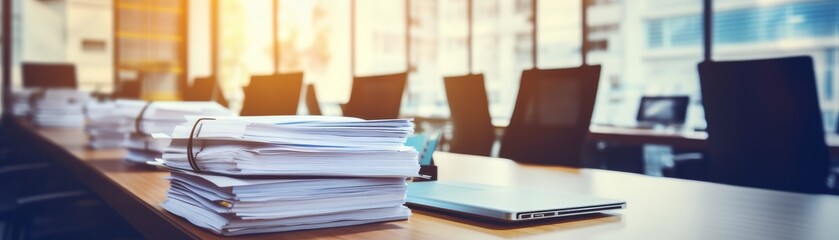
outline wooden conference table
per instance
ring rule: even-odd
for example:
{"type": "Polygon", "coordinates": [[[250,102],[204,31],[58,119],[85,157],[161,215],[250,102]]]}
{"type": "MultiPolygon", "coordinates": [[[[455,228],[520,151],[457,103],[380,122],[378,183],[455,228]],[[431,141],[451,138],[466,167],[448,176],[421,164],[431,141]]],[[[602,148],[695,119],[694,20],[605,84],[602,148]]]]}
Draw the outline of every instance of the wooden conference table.
{"type": "MultiPolygon", "coordinates": [[[[511,238],[560,239],[839,239],[839,197],[826,195],[809,195],[740,187],[693,181],[654,177],[601,170],[529,165],[522,165],[506,159],[483,157],[439,152],[434,154],[441,180],[468,182],[504,186],[526,186],[534,188],[555,189],[626,200],[629,208],[613,213],[511,225],[487,222],[417,209],[409,220],[348,227],[246,236],[241,239],[301,239],[324,238],[359,239],[488,239],[511,238]]],[[[40,147],[61,166],[66,168],[120,213],[134,227],[149,239],[219,238],[160,208],[169,186],[165,179],[167,172],[136,165],[120,160],[127,153],[123,150],[91,150],[84,147],[87,138],[81,129],[37,129],[24,122],[18,122],[25,140],[40,147]]]]}

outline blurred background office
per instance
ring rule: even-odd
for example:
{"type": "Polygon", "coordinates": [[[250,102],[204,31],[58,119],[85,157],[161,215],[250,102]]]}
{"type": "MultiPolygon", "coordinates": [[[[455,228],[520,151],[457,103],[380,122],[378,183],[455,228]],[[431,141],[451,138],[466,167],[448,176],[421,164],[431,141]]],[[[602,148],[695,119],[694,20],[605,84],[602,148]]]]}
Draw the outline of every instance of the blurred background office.
{"type": "MultiPolygon", "coordinates": [[[[824,132],[836,132],[839,103],[837,80],[839,76],[839,0],[736,0],[714,1],[710,21],[703,21],[703,0],[597,0],[575,1],[502,0],[169,0],[12,0],[12,89],[23,88],[23,65],[29,63],[66,63],[75,66],[78,88],[98,95],[158,100],[215,100],[244,115],[263,113],[375,116],[357,109],[364,102],[376,101],[360,90],[364,84],[385,89],[398,104],[386,108],[391,112],[380,116],[416,117],[420,131],[444,133],[440,150],[503,157],[503,137],[521,93],[522,73],[532,69],[574,68],[583,65],[601,66],[590,123],[592,127],[661,128],[665,131],[705,133],[706,124],[697,65],[708,57],[715,61],[765,59],[808,55],[812,61],[824,132]],[[477,113],[491,122],[483,125],[483,146],[478,150],[461,150],[456,136],[458,120],[453,111],[458,99],[444,80],[461,78],[475,80],[475,86],[463,85],[462,89],[484,88],[486,112],[477,113]],[[284,93],[298,106],[272,110],[245,106],[249,94],[253,106],[272,94],[264,89],[301,86],[301,92],[284,93]],[[680,99],[677,120],[642,118],[658,111],[641,108],[666,105],[641,103],[642,99],[652,100],[662,96],[680,99]],[[375,82],[390,78],[401,79],[388,87],[375,82]],[[702,42],[706,34],[712,35],[710,43],[702,42]]],[[[604,141],[611,138],[588,136],[589,162],[582,165],[655,175],[668,175],[667,168],[686,153],[698,152],[701,159],[704,149],[674,147],[667,141],[604,141]],[[613,159],[638,158],[633,166],[620,166],[629,161],[609,162],[613,159]]],[[[758,80],[753,87],[763,88],[758,80]]]]}
{"type": "MultiPolygon", "coordinates": [[[[38,231],[36,218],[45,215],[50,219],[76,214],[74,207],[48,204],[69,213],[20,203],[21,196],[32,193],[69,197],[103,215],[94,217],[100,229],[110,229],[115,236],[131,231],[110,226],[123,224],[118,215],[45,154],[43,147],[18,139],[34,128],[55,124],[81,128],[95,125],[90,117],[97,104],[112,104],[114,99],[148,100],[139,105],[134,131],[143,136],[139,123],[152,101],[215,101],[235,115],[317,115],[358,117],[368,119],[415,118],[416,132],[407,143],[423,151],[423,169],[435,169],[432,152],[451,152],[455,161],[467,154],[510,159],[516,163],[613,170],[655,176],[657,180],[685,182],[659,176],[791,192],[839,195],[839,0],[4,0],[2,37],[3,51],[3,120],[0,124],[0,171],[2,193],[0,199],[0,236],[5,236],[2,227],[21,225],[15,232],[50,233],[52,225],[38,231]],[[50,89],[69,98],[47,107],[50,89]],[[36,173],[16,175],[22,164],[27,165],[36,173]]],[[[83,229],[83,234],[100,232],[83,229]]]]}
{"type": "MultiPolygon", "coordinates": [[[[304,82],[314,84],[325,114],[341,114],[337,104],[348,100],[353,76],[376,75],[408,71],[408,80],[401,111],[404,115],[449,117],[442,77],[478,73],[484,74],[492,119],[503,124],[511,117],[522,69],[576,67],[583,62],[603,65],[593,123],[632,125],[640,97],[646,95],[687,95],[692,97],[686,125],[702,127],[704,123],[695,64],[702,60],[702,0],[604,0],[578,1],[487,0],[421,1],[357,0],[353,1],[331,0],[228,0],[131,1],[73,0],[54,1],[14,0],[13,48],[13,85],[21,86],[20,63],[25,62],[64,62],[76,64],[80,89],[110,93],[126,82],[141,81],[142,97],[148,99],[182,99],[195,78],[214,77],[220,87],[220,94],[236,109],[240,109],[244,98],[242,87],[248,85],[251,75],[297,72],[305,72],[304,82]],[[588,16],[584,26],[581,16],[584,12],[588,16]]],[[[834,130],[839,102],[837,80],[839,1],[763,0],[714,1],[713,60],[766,58],[806,54],[813,57],[825,129],[834,130]]]]}

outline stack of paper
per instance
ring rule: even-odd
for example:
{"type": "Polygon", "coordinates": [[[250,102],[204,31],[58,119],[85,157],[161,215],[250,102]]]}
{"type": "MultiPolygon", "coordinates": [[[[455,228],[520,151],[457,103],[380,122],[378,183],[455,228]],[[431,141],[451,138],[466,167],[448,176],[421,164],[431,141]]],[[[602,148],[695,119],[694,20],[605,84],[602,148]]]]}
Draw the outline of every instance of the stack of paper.
{"type": "Polygon", "coordinates": [[[127,123],[126,119],[114,116],[114,112],[118,110],[118,104],[112,101],[101,102],[97,101],[89,101],[85,111],[87,119],[85,130],[89,137],[88,146],[95,149],[120,148],[124,146],[128,136],[124,127],[127,123]]]}
{"type": "Polygon", "coordinates": [[[89,97],[88,93],[72,89],[47,89],[43,91],[43,95],[36,99],[32,110],[33,120],[36,126],[51,127],[73,127],[82,128],[85,124],[85,118],[83,112],[84,107],[89,97]]]}
{"type": "Polygon", "coordinates": [[[128,150],[125,160],[136,163],[144,164],[157,158],[160,158],[165,148],[169,143],[168,141],[152,138],[151,136],[144,134],[132,133],[128,135],[128,139],[125,143],[124,147],[128,150]]]}
{"type": "MultiPolygon", "coordinates": [[[[414,148],[403,146],[408,136],[413,132],[413,123],[408,119],[382,120],[363,120],[355,118],[314,116],[275,116],[271,117],[239,117],[202,121],[195,132],[193,148],[196,161],[201,169],[207,172],[231,175],[329,176],[399,177],[416,175],[418,170],[417,153],[414,148]]],[[[191,119],[189,123],[180,125],[175,128],[171,137],[161,135],[159,139],[171,138],[172,142],[163,154],[162,162],[172,168],[191,170],[187,156],[187,145],[195,120],[191,119]]]]}
{"type": "Polygon", "coordinates": [[[30,104],[31,96],[37,92],[33,89],[16,89],[12,92],[13,110],[13,115],[18,117],[25,116],[29,116],[31,109],[30,104]]]}
{"type": "Polygon", "coordinates": [[[125,145],[128,150],[126,160],[139,163],[145,163],[160,157],[163,152],[164,147],[168,146],[168,141],[164,140],[158,140],[151,137],[152,133],[170,133],[177,125],[186,122],[185,116],[232,116],[231,111],[215,102],[208,101],[194,102],[152,102],[124,100],[122,101],[117,101],[118,109],[115,113],[117,117],[123,119],[125,124],[119,129],[129,135],[125,145]]]}
{"type": "Polygon", "coordinates": [[[128,150],[126,160],[139,163],[146,163],[160,157],[163,153],[165,147],[169,144],[169,140],[154,139],[151,134],[158,133],[170,133],[179,124],[186,122],[185,116],[220,116],[224,117],[233,115],[228,109],[215,102],[209,101],[201,102],[155,102],[151,103],[146,107],[140,108],[135,104],[133,109],[138,109],[137,114],[130,120],[131,129],[126,146],[128,150]]]}
{"type": "Polygon", "coordinates": [[[230,111],[215,102],[152,102],[136,100],[117,100],[110,104],[89,105],[87,110],[88,116],[88,124],[86,128],[91,140],[90,147],[110,147],[114,146],[128,148],[127,160],[134,162],[145,163],[161,156],[164,146],[169,145],[167,141],[156,140],[151,137],[151,133],[170,133],[176,125],[186,122],[185,116],[231,116],[230,111]]]}
{"type": "Polygon", "coordinates": [[[413,131],[413,123],[409,119],[367,121],[354,118],[310,116],[273,116],[269,117],[242,117],[206,119],[196,124],[195,118],[175,128],[172,135],[156,135],[157,138],[172,140],[157,164],[172,168],[171,187],[163,207],[199,226],[223,235],[233,235],[345,226],[402,219],[410,217],[410,211],[404,207],[406,188],[405,178],[418,175],[417,153],[413,148],[404,146],[405,140],[413,131]],[[193,161],[201,174],[196,173],[188,159],[190,136],[193,161]]]}
{"type": "Polygon", "coordinates": [[[198,226],[225,236],[345,226],[404,219],[410,217],[410,210],[404,207],[406,184],[404,178],[359,178],[337,179],[294,179],[248,180],[220,176],[202,175],[177,171],[173,171],[170,178],[171,186],[163,208],[188,220],[198,226]]]}

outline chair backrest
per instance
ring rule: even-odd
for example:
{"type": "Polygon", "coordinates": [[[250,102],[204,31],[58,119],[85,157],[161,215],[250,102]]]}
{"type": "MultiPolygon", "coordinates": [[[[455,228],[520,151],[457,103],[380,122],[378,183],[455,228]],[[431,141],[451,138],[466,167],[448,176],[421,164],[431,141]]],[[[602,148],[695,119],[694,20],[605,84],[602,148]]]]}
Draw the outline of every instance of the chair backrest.
{"type": "Polygon", "coordinates": [[[214,86],[215,88],[215,81],[213,77],[199,77],[195,78],[188,92],[184,95],[184,100],[189,101],[210,101],[212,97],[213,91],[214,86]]]}
{"type": "Polygon", "coordinates": [[[817,94],[816,81],[812,60],[807,56],[775,59],[722,62],[703,62],[698,65],[703,101],[707,123],[709,147],[710,178],[714,181],[729,184],[801,192],[821,192],[825,190],[829,164],[829,153],[826,144],[817,94]]]}
{"type": "Polygon", "coordinates": [[[396,74],[362,77],[355,77],[353,81],[351,93],[349,101],[343,107],[343,115],[365,119],[389,119],[398,117],[403,93],[407,79],[407,73],[400,73],[396,74]]]}
{"type": "Polygon", "coordinates": [[[245,97],[240,115],[243,116],[285,115],[296,115],[302,88],[303,80],[303,73],[290,73],[286,74],[257,76],[252,76],[249,85],[244,88],[245,97]]]}
{"type": "Polygon", "coordinates": [[[226,99],[221,92],[218,86],[217,82],[214,77],[199,77],[194,79],[193,83],[188,92],[184,95],[184,100],[189,101],[212,101],[214,97],[214,91],[217,91],[215,98],[215,101],[221,105],[227,107],[228,103],[226,99]]]}
{"type": "Polygon", "coordinates": [[[75,65],[71,64],[57,63],[30,63],[22,63],[22,80],[24,88],[77,88],[77,82],[75,65]]]}
{"type": "Polygon", "coordinates": [[[306,95],[305,97],[306,103],[307,108],[309,115],[322,115],[314,84],[307,84],[306,95]]]}
{"type": "Polygon", "coordinates": [[[588,132],[595,101],[601,66],[583,66],[575,68],[542,70],[538,69],[523,71],[517,99],[513,114],[503,136],[499,156],[521,162],[575,166],[580,166],[585,139],[588,132]]]}
{"type": "Polygon", "coordinates": [[[114,92],[114,97],[118,98],[129,99],[140,99],[142,91],[142,77],[134,80],[121,80],[117,88],[114,92]]]}
{"type": "Polygon", "coordinates": [[[477,75],[470,75],[444,78],[446,93],[451,113],[451,118],[453,125],[453,135],[450,144],[449,152],[468,154],[490,156],[495,137],[494,128],[492,124],[490,115],[487,95],[484,82],[484,78],[482,74],[477,75]]]}

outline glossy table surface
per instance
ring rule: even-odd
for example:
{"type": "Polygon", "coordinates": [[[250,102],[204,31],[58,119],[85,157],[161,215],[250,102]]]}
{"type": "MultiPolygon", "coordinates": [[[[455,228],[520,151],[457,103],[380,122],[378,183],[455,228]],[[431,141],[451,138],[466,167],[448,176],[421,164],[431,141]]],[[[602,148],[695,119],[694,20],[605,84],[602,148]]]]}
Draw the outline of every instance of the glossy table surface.
{"type": "MultiPolygon", "coordinates": [[[[433,156],[439,168],[439,178],[444,181],[458,181],[503,186],[527,186],[533,188],[554,189],[627,200],[627,209],[604,214],[510,225],[485,221],[425,210],[416,210],[409,220],[348,227],[246,236],[239,238],[256,239],[300,239],[323,238],[358,239],[487,239],[510,238],[561,239],[839,239],[839,197],[827,195],[809,195],[723,185],[719,184],[639,175],[601,170],[518,164],[512,160],[438,152],[433,156]]],[[[92,150],[84,147],[87,138],[81,129],[35,129],[21,122],[22,133],[30,135],[31,144],[37,144],[102,197],[147,238],[162,239],[193,238],[219,238],[163,210],[160,206],[168,189],[167,172],[126,162],[120,159],[126,154],[124,150],[92,150]]]]}

